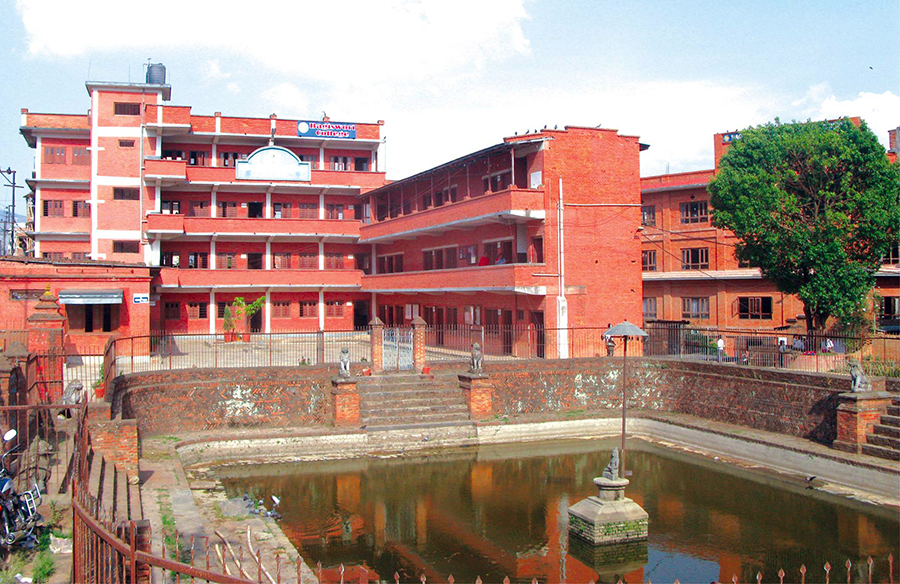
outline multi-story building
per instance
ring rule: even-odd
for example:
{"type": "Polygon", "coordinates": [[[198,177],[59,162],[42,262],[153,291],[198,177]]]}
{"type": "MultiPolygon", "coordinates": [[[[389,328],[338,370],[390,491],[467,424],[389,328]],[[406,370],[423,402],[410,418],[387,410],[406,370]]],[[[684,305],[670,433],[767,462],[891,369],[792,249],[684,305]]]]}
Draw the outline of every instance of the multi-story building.
{"type": "MultiPolygon", "coordinates": [[[[500,342],[507,353],[517,341],[514,328],[563,329],[570,327],[604,327],[623,319],[639,320],[640,269],[636,261],[639,249],[639,143],[636,137],[621,136],[614,130],[570,126],[560,130],[543,130],[519,136],[369,192],[363,199],[372,212],[360,231],[360,243],[371,245],[372,273],[363,278],[362,288],[371,293],[381,319],[389,324],[406,322],[419,314],[432,326],[483,325],[492,330],[507,330],[500,342]]],[[[549,339],[549,345],[565,354],[566,337],[549,339]]],[[[539,353],[543,350],[544,339],[530,345],[539,353]]]]}
{"type": "Polygon", "coordinates": [[[34,254],[40,257],[139,262],[158,268],[152,288],[150,328],[171,331],[211,332],[222,329],[224,306],[239,295],[249,301],[265,295],[266,305],[250,326],[255,330],[348,328],[368,322],[367,297],[360,292],[359,247],[360,209],[354,208],[359,193],[386,182],[378,166],[381,122],[369,124],[290,120],[195,115],[189,107],[167,105],[172,88],[159,79],[151,83],[86,83],[92,104],[88,115],[35,114],[23,109],[21,131],[36,154],[32,193],[34,254]]]}
{"type": "MultiPolygon", "coordinates": [[[[780,292],[772,282],[763,278],[759,269],[740,264],[734,254],[735,235],[711,224],[709,198],[706,188],[716,169],[642,177],[642,226],[643,320],[684,320],[696,325],[726,328],[769,329],[795,325],[805,327],[803,305],[797,297],[780,292]]],[[[875,324],[887,326],[900,315],[900,256],[896,244],[876,276],[876,291],[880,299],[876,305],[875,324]]],[[[731,142],[740,137],[739,132],[718,133],[714,137],[715,167],[731,142]]],[[[897,160],[897,130],[891,130],[888,157],[897,160]]]]}
{"type": "MultiPolygon", "coordinates": [[[[237,297],[266,300],[250,325],[254,331],[343,330],[366,325],[376,315],[389,324],[407,323],[417,315],[436,325],[533,325],[533,329],[599,326],[640,317],[640,192],[638,139],[609,129],[569,127],[520,135],[397,182],[387,183],[379,162],[381,123],[353,123],[193,114],[191,107],[168,105],[171,89],[154,65],[146,83],[86,83],[92,106],[86,115],[36,114],[23,109],[21,133],[37,154],[30,198],[34,255],[43,258],[143,263],[152,267],[150,329],[205,333],[221,332],[226,306],[237,297]]],[[[568,337],[554,334],[551,345],[565,354],[568,337]]],[[[503,348],[510,351],[514,340],[503,338],[503,348]]],[[[123,315],[132,310],[124,297],[123,315]]]]}

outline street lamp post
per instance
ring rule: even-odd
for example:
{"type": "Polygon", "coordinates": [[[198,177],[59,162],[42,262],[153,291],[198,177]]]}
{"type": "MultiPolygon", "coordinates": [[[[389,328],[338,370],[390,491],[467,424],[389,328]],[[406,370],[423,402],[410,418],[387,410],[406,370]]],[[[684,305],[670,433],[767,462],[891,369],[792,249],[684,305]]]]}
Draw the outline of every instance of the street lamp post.
{"type": "Polygon", "coordinates": [[[626,417],[627,413],[626,404],[626,395],[627,380],[626,376],[627,366],[627,342],[630,337],[640,338],[649,336],[642,329],[626,320],[623,322],[614,326],[604,333],[604,336],[611,338],[621,337],[623,341],[622,389],[622,423],[620,457],[620,462],[621,476],[625,478],[625,450],[626,428],[626,417]]]}

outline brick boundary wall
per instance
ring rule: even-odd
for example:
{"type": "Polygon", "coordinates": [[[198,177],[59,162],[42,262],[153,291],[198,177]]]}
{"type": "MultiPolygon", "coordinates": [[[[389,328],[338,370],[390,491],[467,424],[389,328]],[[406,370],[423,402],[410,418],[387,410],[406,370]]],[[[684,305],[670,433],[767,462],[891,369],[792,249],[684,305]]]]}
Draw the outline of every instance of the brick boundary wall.
{"type": "MultiPolygon", "coordinates": [[[[331,379],[338,373],[335,366],[314,366],[301,368],[197,369],[133,374],[115,379],[113,386],[113,413],[137,419],[141,437],[169,433],[243,427],[297,427],[332,424],[331,379]]],[[[628,358],[628,407],[636,411],[683,413],[706,419],[807,438],[829,445],[835,438],[838,395],[851,389],[848,375],[801,373],[722,364],[646,358],[628,358]]],[[[484,365],[493,389],[492,404],[494,414],[502,416],[574,412],[618,411],[621,406],[621,358],[602,358],[514,361],[484,365]]],[[[434,363],[432,373],[465,371],[466,363],[434,363]]],[[[900,379],[888,379],[886,386],[890,391],[900,391],[900,379]]]]}
{"type": "Polygon", "coordinates": [[[118,377],[114,380],[111,398],[114,415],[136,419],[140,436],[144,437],[179,432],[255,427],[297,427],[330,424],[332,412],[331,397],[331,380],[337,373],[337,366],[312,366],[306,367],[239,368],[210,368],[137,373],[118,377]]]}
{"type": "MultiPolygon", "coordinates": [[[[628,408],[638,410],[689,414],[701,418],[802,437],[829,445],[836,438],[836,411],[839,394],[850,390],[849,375],[803,373],[710,363],[660,359],[628,358],[628,408]]],[[[494,412],[499,415],[532,414],[583,410],[587,412],[617,410],[621,408],[621,375],[622,358],[575,359],[564,361],[529,361],[526,366],[514,362],[485,365],[485,372],[490,375],[494,391],[493,400],[494,412]]],[[[900,380],[890,380],[889,388],[900,388],[900,380]]]]}

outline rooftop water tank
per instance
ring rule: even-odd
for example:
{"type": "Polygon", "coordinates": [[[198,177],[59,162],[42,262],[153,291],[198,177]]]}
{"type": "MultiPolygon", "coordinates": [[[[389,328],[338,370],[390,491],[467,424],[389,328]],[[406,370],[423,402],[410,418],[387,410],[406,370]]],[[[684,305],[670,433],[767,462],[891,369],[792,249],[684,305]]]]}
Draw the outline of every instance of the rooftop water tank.
{"type": "Polygon", "coordinates": [[[156,63],[154,64],[149,64],[147,72],[146,81],[149,84],[153,84],[164,85],[166,82],[166,68],[164,64],[160,63],[156,63]]]}

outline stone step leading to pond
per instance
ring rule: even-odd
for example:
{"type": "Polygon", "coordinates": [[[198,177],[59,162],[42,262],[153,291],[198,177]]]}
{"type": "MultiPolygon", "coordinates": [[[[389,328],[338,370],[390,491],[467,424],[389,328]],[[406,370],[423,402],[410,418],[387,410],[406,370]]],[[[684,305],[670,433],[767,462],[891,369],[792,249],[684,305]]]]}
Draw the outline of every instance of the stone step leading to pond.
{"type": "Polygon", "coordinates": [[[400,429],[438,427],[449,427],[455,425],[471,425],[465,398],[455,378],[448,375],[438,377],[413,373],[409,374],[392,374],[359,379],[360,411],[362,422],[370,432],[379,428],[400,429]]]}
{"type": "Polygon", "coordinates": [[[891,404],[887,409],[887,414],[880,417],[879,423],[873,426],[873,431],[866,435],[866,444],[861,445],[861,451],[865,454],[889,460],[900,461],[900,398],[894,397],[891,404]]]}

